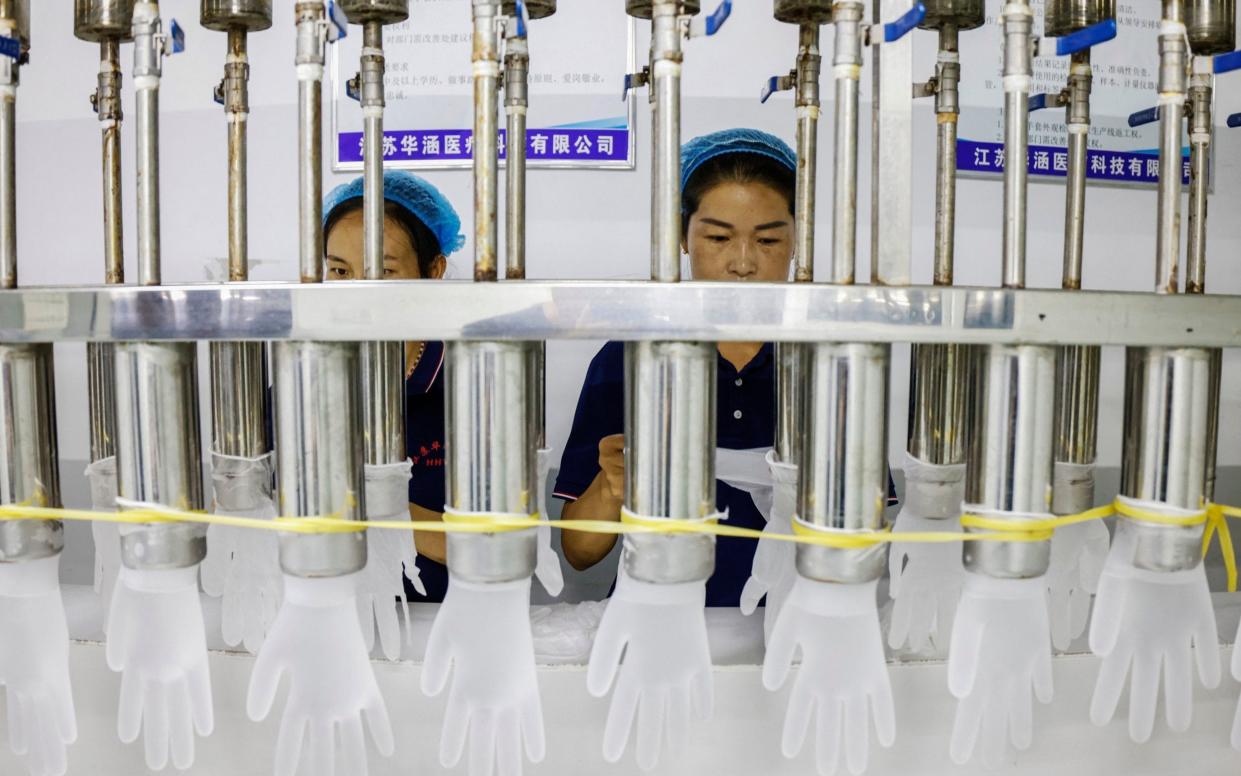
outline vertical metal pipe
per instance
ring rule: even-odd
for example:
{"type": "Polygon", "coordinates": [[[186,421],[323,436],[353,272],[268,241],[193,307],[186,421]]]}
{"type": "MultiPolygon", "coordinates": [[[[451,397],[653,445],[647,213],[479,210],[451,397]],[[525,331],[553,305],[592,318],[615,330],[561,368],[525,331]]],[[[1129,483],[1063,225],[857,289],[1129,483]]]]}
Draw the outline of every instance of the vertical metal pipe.
{"type": "Polygon", "coordinates": [[[1068,102],[1066,106],[1067,152],[1064,259],[1062,284],[1064,289],[1079,289],[1081,285],[1084,227],[1087,158],[1087,141],[1090,122],[1089,100],[1092,87],[1091,52],[1087,49],[1072,55],[1068,85],[1068,102]]]}
{"type": "Polygon", "coordinates": [[[119,55],[119,41],[115,38],[106,38],[100,42],[100,66],[97,91],[93,99],[101,126],[102,138],[103,198],[105,282],[109,284],[119,284],[124,282],[120,127],[122,119],[120,96],[122,77],[119,55]]]}
{"type": "Polygon", "coordinates": [[[496,109],[500,66],[497,18],[499,10],[498,0],[472,0],[474,32],[472,54],[474,94],[473,158],[474,162],[475,242],[474,278],[478,281],[493,281],[497,279],[498,234],[497,221],[498,118],[496,109]]]}
{"type": "MultiPolygon", "coordinates": [[[[0,344],[0,452],[0,504],[21,504],[55,507],[61,506],[58,472],[59,461],[57,443],[52,353],[51,344],[0,344]]],[[[0,521],[0,563],[29,560],[56,555],[63,547],[63,528],[60,521],[40,520],[0,521]]]]}
{"type": "Polygon", "coordinates": [[[158,2],[136,2],[133,15],[137,177],[137,254],[139,283],[143,285],[159,285],[161,281],[160,266],[159,173],[159,87],[162,69],[163,39],[158,2]]]}
{"type": "Polygon", "coordinates": [[[299,203],[299,271],[301,282],[321,282],[323,278],[324,247],[322,225],[322,85],[324,67],[324,3],[320,0],[303,1],[295,6],[297,38],[295,59],[298,79],[299,128],[298,137],[299,203]]]}
{"type": "MultiPolygon", "coordinates": [[[[0,58],[0,288],[8,289],[17,288],[16,182],[16,144],[15,105],[20,66],[17,59],[5,56],[0,58]]],[[[19,38],[16,3],[11,1],[0,4],[0,32],[11,38],[19,38]]]]}
{"type": "Polygon", "coordinates": [[[1187,261],[1186,293],[1203,293],[1205,284],[1207,196],[1209,188],[1209,161],[1212,127],[1211,111],[1212,83],[1208,59],[1200,63],[1201,58],[1195,58],[1195,71],[1191,78],[1189,90],[1190,118],[1189,136],[1191,153],[1188,210],[1187,261]]]}
{"type": "Polygon", "coordinates": [[[835,125],[833,207],[833,249],[829,283],[848,284],[853,282],[856,268],[858,117],[858,100],[861,63],[861,41],[860,26],[864,5],[856,0],[838,0],[833,5],[833,21],[835,28],[833,71],[835,86],[835,125]]]}
{"type": "Polygon", "coordinates": [[[940,27],[936,81],[937,155],[936,174],[935,247],[933,276],[935,285],[953,285],[953,272],[955,227],[956,163],[957,128],[959,111],[958,102],[958,85],[960,74],[957,28],[951,24],[940,27]]]}
{"type": "Polygon", "coordinates": [[[529,60],[527,37],[514,35],[506,39],[504,64],[506,128],[506,236],[505,247],[506,261],[505,278],[517,280],[526,278],[526,128],[527,124],[529,60]]]}
{"type": "MultiPolygon", "coordinates": [[[[819,48],[819,24],[804,23],[799,26],[799,47],[796,65],[795,101],[797,116],[796,141],[797,162],[794,209],[795,217],[794,282],[814,282],[814,261],[818,123],[821,112],[819,90],[821,59],[819,48]]],[[[776,454],[783,463],[796,464],[799,460],[801,371],[804,360],[804,347],[798,343],[776,343],[777,372],[777,422],[775,440],[776,454]]]]}
{"type": "Polygon", "coordinates": [[[1004,117],[1005,125],[1004,210],[1002,283],[1005,288],[1023,288],[1025,283],[1027,197],[1028,103],[1032,80],[1032,35],[1033,16],[1028,2],[1019,1],[1006,3],[1003,14],[1004,54],[1003,78],[1005,97],[1004,117]]]}
{"type": "MultiPolygon", "coordinates": [[[[524,342],[451,342],[446,354],[446,465],[447,501],[449,508],[466,513],[530,514],[538,510],[535,496],[537,473],[533,429],[528,416],[528,379],[532,345],[524,342]]],[[[535,560],[535,533],[530,530],[489,534],[449,535],[447,548],[451,572],[478,582],[499,582],[527,577],[533,572],[535,560]]]]}
{"type": "Polygon", "coordinates": [[[247,218],[247,150],[248,82],[247,35],[244,30],[232,29],[227,32],[227,56],[223,86],[228,127],[228,195],[229,281],[248,281],[247,218]]]}
{"type": "MultiPolygon", "coordinates": [[[[871,283],[879,285],[908,285],[911,281],[912,227],[912,97],[910,86],[913,80],[912,60],[913,54],[912,37],[906,36],[900,40],[871,48],[873,68],[871,211],[871,283]]],[[[914,4],[909,0],[876,0],[872,3],[873,23],[878,26],[907,12],[914,4]]]]}
{"type": "Polygon", "coordinates": [[[651,245],[652,249],[652,281],[675,282],[680,279],[680,95],[682,62],[681,37],[678,15],[680,2],[668,0],[655,0],[652,12],[652,41],[651,86],[656,105],[653,117],[654,166],[651,245]]]}
{"type": "Polygon", "coordinates": [[[1159,149],[1160,171],[1158,190],[1156,269],[1155,288],[1157,293],[1178,293],[1180,237],[1181,156],[1181,135],[1187,85],[1186,80],[1187,51],[1182,0],[1163,0],[1163,18],[1159,38],[1160,66],[1158,87],[1160,114],[1160,130],[1159,149]]]}

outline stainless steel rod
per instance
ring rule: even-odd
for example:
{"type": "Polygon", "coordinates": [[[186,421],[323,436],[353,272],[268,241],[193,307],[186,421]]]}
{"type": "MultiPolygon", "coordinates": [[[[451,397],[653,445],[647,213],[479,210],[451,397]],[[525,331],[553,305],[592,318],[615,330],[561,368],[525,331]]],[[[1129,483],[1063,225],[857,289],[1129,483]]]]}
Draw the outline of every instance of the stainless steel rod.
{"type": "Polygon", "coordinates": [[[1066,107],[1067,153],[1064,260],[1062,286],[1067,289],[1079,289],[1081,284],[1084,230],[1087,158],[1087,142],[1090,123],[1089,99],[1092,86],[1092,74],[1089,49],[1073,54],[1068,82],[1068,103],[1066,107]]]}
{"type": "Polygon", "coordinates": [[[159,95],[163,50],[162,26],[157,2],[137,2],[133,14],[137,177],[137,254],[139,283],[145,285],[159,285],[161,281],[160,252],[159,174],[159,95]]]}
{"type": "MultiPolygon", "coordinates": [[[[33,344],[0,344],[0,438],[4,443],[0,448],[0,504],[32,504],[41,506],[60,507],[61,501],[58,472],[59,460],[57,444],[52,345],[47,343],[33,344]]],[[[63,529],[60,521],[32,520],[0,520],[0,562],[28,560],[56,555],[63,547],[63,529]]]]}
{"type": "Polygon", "coordinates": [[[299,274],[302,283],[320,283],[323,279],[324,248],[322,224],[322,84],[325,57],[324,52],[325,41],[323,32],[324,4],[321,0],[301,1],[295,7],[297,36],[296,63],[298,82],[299,127],[298,134],[299,206],[299,274]]]}
{"type": "Polygon", "coordinates": [[[1206,265],[1206,223],[1208,206],[1209,176],[1209,163],[1212,135],[1211,103],[1212,99],[1212,76],[1207,72],[1194,72],[1189,90],[1190,108],[1190,172],[1188,208],[1187,262],[1186,293],[1203,293],[1205,285],[1206,265]]]}
{"type": "Polygon", "coordinates": [[[226,73],[224,84],[225,108],[228,121],[228,205],[229,281],[248,281],[247,169],[248,73],[247,36],[244,30],[233,29],[228,31],[226,73]]]}
{"type": "Polygon", "coordinates": [[[504,70],[505,79],[506,145],[505,179],[506,183],[506,230],[505,251],[506,259],[505,278],[517,280],[526,278],[526,142],[529,60],[527,39],[523,35],[506,38],[504,70]]]}
{"type": "Polygon", "coordinates": [[[1186,81],[1187,49],[1183,19],[1183,0],[1163,0],[1163,21],[1159,39],[1160,65],[1158,89],[1160,98],[1159,170],[1155,292],[1173,294],[1179,291],[1180,205],[1182,183],[1181,166],[1181,138],[1187,85],[1186,81]]]}
{"type": "Polygon", "coordinates": [[[103,199],[105,283],[118,284],[124,282],[121,163],[121,140],[120,133],[122,116],[120,97],[122,77],[119,55],[119,41],[115,38],[107,38],[100,42],[100,69],[95,102],[102,134],[103,199]]]}
{"type": "Polygon", "coordinates": [[[856,268],[858,149],[858,102],[861,61],[861,23],[864,4],[855,0],[838,0],[833,5],[833,21],[835,29],[833,72],[835,87],[835,125],[833,205],[832,217],[833,231],[833,248],[829,282],[836,284],[851,284],[854,280],[856,268]]]}
{"type": "Polygon", "coordinates": [[[958,30],[949,24],[939,29],[939,42],[936,87],[937,144],[936,177],[934,283],[938,285],[952,285],[954,263],[956,173],[958,115],[958,85],[960,74],[958,47],[958,30]]]}
{"type": "Polygon", "coordinates": [[[680,217],[681,213],[680,190],[680,99],[682,59],[680,26],[678,20],[679,3],[674,0],[654,0],[652,14],[652,49],[651,76],[655,107],[653,115],[653,133],[654,153],[652,221],[652,279],[661,282],[677,282],[680,278],[680,217]]]}
{"type": "Polygon", "coordinates": [[[1023,288],[1025,283],[1027,197],[1028,103],[1032,80],[1032,32],[1033,16],[1028,2],[1019,1],[1007,3],[1003,12],[1004,48],[1003,78],[1005,97],[1004,113],[1005,145],[1002,285],[1007,288],[1023,288]]]}
{"type": "Polygon", "coordinates": [[[474,34],[472,50],[474,97],[473,156],[475,216],[474,254],[474,278],[479,281],[493,281],[497,279],[498,243],[497,213],[498,127],[497,104],[500,62],[497,20],[499,5],[498,0],[472,0],[474,34]]]}
{"type": "MultiPolygon", "coordinates": [[[[16,92],[19,80],[19,65],[17,60],[6,56],[0,64],[0,288],[17,288],[16,162],[16,92]]],[[[8,25],[7,35],[18,38],[15,11],[11,3],[6,9],[0,9],[8,13],[0,21],[8,25]]]]}

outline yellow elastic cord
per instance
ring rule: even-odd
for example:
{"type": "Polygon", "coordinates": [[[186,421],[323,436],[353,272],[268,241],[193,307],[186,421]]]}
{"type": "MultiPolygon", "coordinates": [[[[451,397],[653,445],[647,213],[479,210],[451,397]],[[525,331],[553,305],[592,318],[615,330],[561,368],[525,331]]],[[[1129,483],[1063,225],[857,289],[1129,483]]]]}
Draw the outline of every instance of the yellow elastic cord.
{"type": "MultiPolygon", "coordinates": [[[[477,533],[502,533],[538,527],[542,522],[538,515],[523,515],[508,513],[467,513],[444,510],[442,524],[446,531],[477,533]]],[[[403,527],[408,531],[408,523],[400,522],[403,527]]],[[[419,521],[423,523],[432,521],[419,521]]]]}
{"type": "Polygon", "coordinates": [[[1135,506],[1117,499],[1113,505],[1117,513],[1127,518],[1142,522],[1178,527],[1192,527],[1205,524],[1201,550],[1204,558],[1207,554],[1213,537],[1218,536],[1221,551],[1226,569],[1229,593],[1237,590],[1238,574],[1234,548],[1227,519],[1241,517],[1241,509],[1209,503],[1203,511],[1195,514],[1180,516],[1173,516],[1135,506]]]}

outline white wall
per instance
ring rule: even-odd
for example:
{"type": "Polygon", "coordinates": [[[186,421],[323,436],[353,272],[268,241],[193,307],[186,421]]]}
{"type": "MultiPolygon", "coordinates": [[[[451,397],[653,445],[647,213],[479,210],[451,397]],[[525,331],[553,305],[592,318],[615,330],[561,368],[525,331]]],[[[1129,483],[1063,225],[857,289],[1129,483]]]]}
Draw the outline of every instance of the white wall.
{"type": "MultiPolygon", "coordinates": [[[[97,47],[74,39],[68,0],[33,3],[33,64],[23,69],[19,101],[19,258],[22,284],[94,284],[102,279],[99,131],[86,99],[95,86],[97,47]]],[[[198,28],[196,0],[163,0],[164,14],[181,19],[189,34],[188,51],[166,61],[162,101],[163,275],[167,282],[203,281],[225,254],[225,119],[210,94],[222,71],[224,36],[198,28]]],[[[636,171],[532,171],[529,189],[529,276],[536,278],[641,278],[648,270],[648,170],[645,99],[639,99],[639,157],[636,171]]],[[[296,125],[291,2],[277,2],[274,29],[251,37],[250,242],[256,280],[296,278],[296,125]]],[[[795,30],[772,21],[769,4],[752,0],[736,4],[733,20],[717,40],[695,40],[687,44],[683,133],[685,137],[729,126],[754,126],[792,138],[793,116],[787,95],[760,106],[755,95],[766,76],[787,71],[795,53],[795,30]]],[[[1155,191],[1093,187],[1089,194],[1084,281],[1088,288],[1145,291],[1153,282],[1155,191]]],[[[957,279],[962,284],[995,285],[999,280],[1000,181],[962,180],[958,188],[957,279]]],[[[1210,233],[1208,288],[1217,293],[1241,293],[1241,276],[1232,264],[1241,247],[1241,221],[1233,217],[1241,203],[1241,136],[1221,127],[1210,233]]],[[[1030,190],[1028,285],[1051,288],[1060,282],[1064,190],[1056,184],[1036,184],[1030,190]]],[[[934,118],[924,100],[915,115],[915,281],[929,283],[933,224],[934,118]]],[[[71,343],[58,348],[57,370],[62,458],[82,461],[87,455],[84,346],[71,343]]],[[[562,448],[585,366],[598,343],[568,342],[549,346],[549,431],[552,444],[562,448]]],[[[1118,351],[1105,357],[1100,450],[1104,465],[1118,462],[1121,376],[1118,351]]],[[[908,348],[894,349],[891,432],[893,461],[898,461],[904,443],[908,348]]],[[[134,280],[133,124],[127,123],[124,147],[127,273],[134,280]]],[[[868,122],[863,121],[859,276],[867,276],[869,245],[868,122]]],[[[461,210],[469,236],[470,172],[442,171],[427,174],[461,210]]],[[[820,214],[830,204],[831,106],[826,104],[820,142],[820,214]]],[[[1241,86],[1222,78],[1217,117],[1241,109],[1241,86]]],[[[929,74],[935,36],[915,33],[919,78],[929,74]]],[[[1221,427],[1235,428],[1241,415],[1236,391],[1225,391],[1221,427]]],[[[1241,439],[1226,433],[1221,440],[1221,464],[1241,464],[1241,439]]],[[[126,118],[132,118],[131,46],[124,46],[126,118]]],[[[1224,385],[1235,386],[1241,378],[1239,361],[1228,355],[1224,385]]],[[[455,277],[469,277],[470,245],[453,262],[455,277]]],[[[820,219],[818,246],[830,251],[830,219],[820,219]]],[[[824,60],[830,62],[830,35],[825,35],[824,60]]],[[[329,175],[329,185],[346,178],[329,175]]]]}

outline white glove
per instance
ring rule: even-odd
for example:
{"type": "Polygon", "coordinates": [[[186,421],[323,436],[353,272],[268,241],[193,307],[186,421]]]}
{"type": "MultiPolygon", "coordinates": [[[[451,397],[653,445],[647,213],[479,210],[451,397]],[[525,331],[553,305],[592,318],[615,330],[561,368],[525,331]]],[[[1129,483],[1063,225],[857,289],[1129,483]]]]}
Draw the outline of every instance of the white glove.
{"type": "MultiPolygon", "coordinates": [[[[889,552],[890,594],[893,604],[887,644],[894,649],[907,648],[914,652],[943,652],[946,648],[965,575],[961,542],[938,544],[908,542],[894,542],[889,552]]],[[[927,463],[906,452],[904,468],[906,478],[905,499],[893,527],[893,534],[916,532],[961,533],[960,518],[964,493],[964,464],[940,465],[927,463]]]]}
{"type": "MultiPolygon", "coordinates": [[[[551,527],[538,527],[537,532],[537,556],[535,576],[550,596],[557,597],[562,592],[564,580],[559,556],[552,547],[551,527]]],[[[537,497],[537,508],[541,520],[548,521],[546,506],[546,489],[551,460],[552,449],[540,449],[537,453],[537,472],[538,476],[537,497]]]]}
{"type": "MultiPolygon", "coordinates": [[[[795,546],[792,542],[760,539],[756,548],[751,575],[743,587],[740,598],[740,610],[747,616],[755,611],[760,600],[765,596],[764,629],[765,640],[769,640],[781,607],[793,586],[796,577],[795,564],[795,546]]],[[[797,467],[776,461],[773,453],[769,453],[766,460],[773,480],[773,500],[768,521],[763,530],[764,534],[792,534],[791,519],[796,507],[797,467]]]]}
{"type": "Polygon", "coordinates": [[[1130,666],[1129,733],[1134,742],[1146,742],[1153,730],[1162,666],[1164,673],[1165,714],[1168,727],[1177,732],[1188,729],[1192,716],[1191,649],[1201,683],[1210,690],[1220,682],[1220,661],[1216,623],[1203,565],[1189,571],[1155,572],[1136,568],[1133,564],[1135,544],[1128,521],[1122,520],[1117,527],[1117,534],[1100,580],[1089,636],[1090,649],[1103,659],[1090,708],[1091,721],[1100,726],[1108,723],[1114,715],[1130,666]]]}
{"type": "Polygon", "coordinates": [[[6,687],[9,744],[13,752],[23,760],[32,776],[62,776],[67,770],[66,747],[77,739],[77,731],[68,664],[69,640],[65,614],[58,581],[59,560],[58,556],[12,563],[0,563],[0,676],[0,684],[6,687]]]}
{"type": "MultiPolygon", "coordinates": [[[[100,598],[103,627],[106,633],[108,616],[112,596],[122,563],[121,558],[119,527],[117,523],[99,520],[91,522],[91,527],[95,551],[94,589],[100,598]]],[[[89,464],[84,473],[89,482],[92,511],[116,511],[117,486],[115,457],[107,457],[89,464]]]]}
{"type": "Polygon", "coordinates": [[[287,673],[289,689],[277,738],[273,773],[277,776],[293,776],[303,760],[310,772],[325,776],[367,773],[367,757],[363,734],[363,717],[377,751],[386,758],[394,752],[394,741],[387,711],[365,648],[358,623],[355,593],[360,573],[336,577],[302,579],[286,574],[283,605],[254,665],[247,696],[247,715],[256,722],[265,718],[271,710],[282,677],[287,673]]]}
{"type": "Polygon", "coordinates": [[[1084,633],[1090,613],[1091,599],[1097,590],[1110,543],[1110,536],[1106,526],[1099,519],[1056,528],[1052,539],[1049,569],[1047,573],[1050,619],[1053,645],[1058,650],[1067,650],[1072,641],[1084,633]]]}
{"type": "Polygon", "coordinates": [[[448,686],[451,677],[440,748],[440,764],[446,768],[456,766],[469,740],[468,773],[472,776],[522,773],[522,744],[530,762],[541,762],[545,753],[544,727],[536,673],[529,612],[530,578],[504,583],[471,583],[454,577],[450,570],[448,591],[431,628],[421,679],[422,692],[436,697],[448,686]]]}
{"type": "MultiPolygon", "coordinates": [[[[890,587],[889,594],[893,601],[888,643],[893,649],[907,648],[915,652],[945,648],[953,627],[953,622],[966,574],[962,561],[962,542],[942,543],[893,542],[889,554],[890,587]]],[[[961,533],[960,518],[926,518],[915,513],[916,506],[908,501],[902,507],[894,523],[893,533],[930,532],[961,533]]]]}
{"type": "MultiPolygon", "coordinates": [[[[401,654],[402,632],[395,603],[399,600],[406,635],[410,633],[409,605],[404,585],[406,571],[413,570],[412,586],[425,597],[426,591],[417,569],[414,542],[409,533],[375,529],[367,532],[367,565],[362,573],[357,601],[358,613],[367,654],[373,650],[377,630],[382,654],[389,660],[397,660],[401,654]]],[[[408,520],[410,515],[406,512],[376,520],[408,520]]]]}
{"type": "MultiPolygon", "coordinates": [[[[279,570],[279,538],[276,532],[217,525],[208,525],[207,541],[208,552],[200,567],[200,575],[203,592],[210,596],[221,598],[221,631],[225,643],[234,647],[241,644],[252,654],[257,654],[279,611],[282,594],[282,588],[279,570]]],[[[236,513],[241,516],[269,519],[275,516],[274,506],[269,503],[265,508],[248,513],[236,513]]]]}
{"type": "Polygon", "coordinates": [[[830,776],[838,771],[842,736],[848,770],[855,775],[865,771],[869,754],[869,716],[873,717],[877,739],[884,748],[893,745],[895,734],[895,717],[887,666],[880,632],[876,599],[877,582],[852,585],[818,582],[798,576],[771,635],[763,667],[763,685],[770,691],[783,686],[796,653],[801,652],[801,667],[795,679],[784,726],[782,749],[784,756],[792,759],[800,753],[813,714],[816,720],[817,771],[822,776],[830,776]]]}
{"type": "Polygon", "coordinates": [[[206,737],[213,730],[213,713],[204,627],[197,584],[198,566],[166,570],[138,570],[122,568],[110,612],[105,654],[110,670],[122,672],[117,733],[124,744],[134,741],[142,729],[147,767],[156,771],[166,766],[170,755],[175,768],[185,769],[194,763],[194,732],[206,737]]]}
{"type": "Polygon", "coordinates": [[[666,738],[672,754],[684,749],[689,736],[691,709],[695,718],[704,721],[710,718],[713,704],[713,681],[705,621],[705,581],[675,584],[651,584],[634,580],[625,573],[623,558],[617,584],[602,618],[591,653],[587,676],[587,690],[595,697],[603,697],[615,681],[615,689],[604,732],[603,753],[607,762],[616,762],[622,757],[636,716],[636,759],[640,769],[650,770],[658,763],[662,738],[666,738]]]}
{"type": "MultiPolygon", "coordinates": [[[[1241,645],[1241,626],[1239,626],[1237,637],[1234,639],[1234,643],[1230,667],[1233,678],[1241,682],[1241,645]]],[[[1231,736],[1231,744],[1234,749],[1241,751],[1241,699],[1238,700],[1238,708],[1234,718],[1231,736]]]]}
{"type": "Polygon", "coordinates": [[[952,633],[948,665],[949,691],[959,700],[950,745],[951,758],[960,765],[970,760],[981,733],[983,763],[989,768],[998,767],[1004,757],[1008,740],[1019,750],[1027,749],[1032,741],[1033,696],[1043,703],[1049,703],[1053,692],[1045,578],[999,579],[973,573],[967,573],[952,633]]]}

